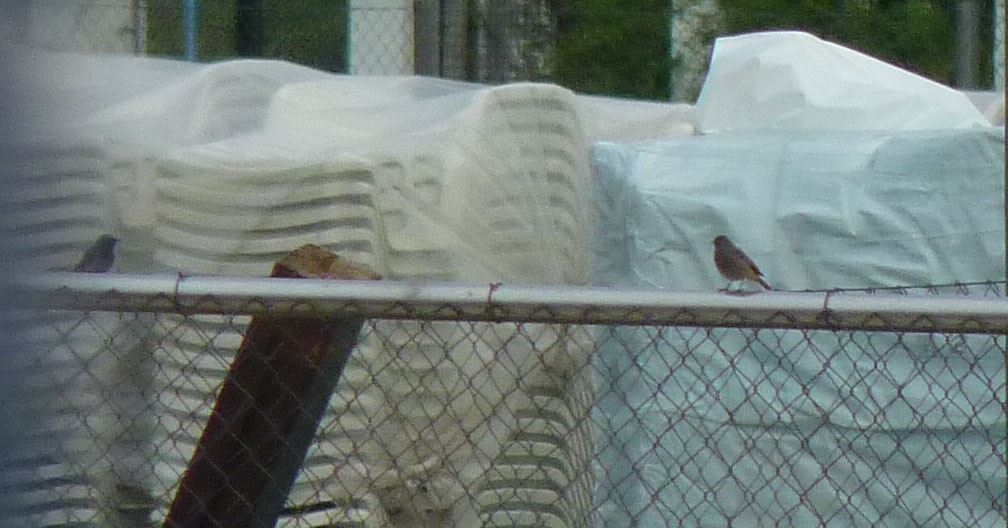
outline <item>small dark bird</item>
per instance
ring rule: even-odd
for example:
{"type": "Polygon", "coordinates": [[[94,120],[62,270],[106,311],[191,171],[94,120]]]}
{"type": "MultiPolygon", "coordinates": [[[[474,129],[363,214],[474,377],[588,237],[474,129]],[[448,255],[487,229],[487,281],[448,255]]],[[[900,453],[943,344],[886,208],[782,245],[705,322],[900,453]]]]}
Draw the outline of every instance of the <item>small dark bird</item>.
{"type": "Polygon", "coordinates": [[[722,276],[732,282],[748,280],[758,283],[767,290],[771,290],[769,284],[764,280],[762,272],[752,260],[726,236],[720,235],[713,240],[714,248],[714,260],[716,267],[722,276]]]}
{"type": "Polygon", "coordinates": [[[115,261],[115,247],[120,240],[108,234],[103,234],[87,249],[74,269],[75,272],[104,273],[111,270],[115,261]]]}

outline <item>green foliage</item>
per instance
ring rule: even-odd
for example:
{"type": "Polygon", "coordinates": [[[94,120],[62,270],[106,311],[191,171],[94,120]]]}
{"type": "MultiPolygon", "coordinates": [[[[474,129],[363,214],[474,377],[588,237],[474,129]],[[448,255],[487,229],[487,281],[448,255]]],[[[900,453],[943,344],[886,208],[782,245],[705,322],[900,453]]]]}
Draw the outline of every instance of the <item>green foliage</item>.
{"type": "MultiPolygon", "coordinates": [[[[942,82],[952,84],[955,47],[952,12],[956,0],[718,0],[723,12],[721,27],[712,30],[711,35],[782,29],[803,30],[848,46],[942,82]]],[[[557,21],[557,40],[549,62],[551,80],[580,92],[662,100],[668,98],[672,64],[669,55],[669,20],[672,1],[666,0],[548,0],[557,21]]],[[[331,71],[346,71],[347,0],[262,0],[262,56],[283,59],[331,71]]],[[[204,61],[234,57],[237,53],[236,11],[240,0],[200,0],[198,6],[198,59],[204,61]]],[[[160,0],[147,3],[147,50],[149,55],[177,57],[185,56],[181,1],[160,0]]],[[[981,72],[991,72],[991,46],[978,45],[981,72]]],[[[980,27],[991,27],[991,9],[987,9],[980,27]]],[[[675,0],[674,5],[685,5],[685,0],[675,0]]]]}
{"type": "MultiPolygon", "coordinates": [[[[197,1],[197,56],[201,61],[222,59],[234,56],[236,49],[235,13],[237,6],[237,0],[197,1]]],[[[148,2],[146,46],[148,55],[178,58],[185,58],[185,40],[182,1],[169,1],[148,2]]]]}
{"type": "Polygon", "coordinates": [[[347,9],[345,0],[302,0],[298,2],[270,2],[271,6],[266,9],[263,19],[265,38],[263,57],[277,58],[329,71],[338,72],[346,71],[346,47],[347,9]]]}
{"type": "MultiPolygon", "coordinates": [[[[262,0],[261,4],[262,38],[262,57],[282,59],[330,71],[345,71],[345,63],[347,15],[346,0],[300,0],[296,1],[262,0]]],[[[197,56],[200,61],[210,61],[236,57],[237,53],[237,0],[198,0],[197,35],[197,56]]],[[[152,56],[185,57],[182,2],[148,2],[147,54],[152,56]]]]}
{"type": "MultiPolygon", "coordinates": [[[[722,14],[720,27],[712,28],[711,36],[770,30],[802,30],[855,49],[946,84],[953,84],[954,72],[955,39],[953,13],[956,0],[719,0],[722,14]]],[[[551,8],[558,18],[558,40],[551,61],[554,81],[581,92],[656,99],[667,99],[671,65],[669,57],[669,1],[651,0],[631,3],[621,0],[552,0],[551,8]]],[[[992,46],[982,42],[977,45],[979,69],[988,79],[992,77],[992,46]]],[[[980,23],[980,35],[989,35],[992,9],[989,4],[980,23]]],[[[677,8],[686,4],[686,0],[675,0],[677,8]]]]}
{"type": "Polygon", "coordinates": [[[631,3],[620,0],[553,0],[551,7],[558,20],[558,38],[551,62],[553,81],[579,92],[652,99],[667,99],[668,93],[670,63],[669,54],[669,4],[668,0],[648,0],[631,3]]]}
{"type": "Polygon", "coordinates": [[[948,84],[952,84],[955,47],[952,7],[949,0],[719,0],[724,13],[724,30],[729,34],[766,30],[792,29],[805,31],[863,52],[909,70],[948,84]]]}

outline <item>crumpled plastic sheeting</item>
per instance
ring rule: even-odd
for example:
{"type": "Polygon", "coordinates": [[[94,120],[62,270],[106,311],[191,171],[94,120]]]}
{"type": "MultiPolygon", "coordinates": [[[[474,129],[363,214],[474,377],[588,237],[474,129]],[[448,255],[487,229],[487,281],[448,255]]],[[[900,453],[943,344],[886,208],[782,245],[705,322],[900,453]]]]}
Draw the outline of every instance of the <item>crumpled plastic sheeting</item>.
{"type": "Polygon", "coordinates": [[[599,229],[595,243],[596,280],[606,284],[626,284],[681,291],[710,291],[725,285],[712,263],[712,238],[726,233],[758,263],[773,287],[792,290],[936,284],[1003,278],[1003,129],[989,128],[970,130],[887,132],[743,132],[623,145],[600,143],[593,150],[598,179],[599,229]]]}
{"type": "MultiPolygon", "coordinates": [[[[587,275],[587,226],[591,215],[587,145],[596,140],[625,141],[693,135],[693,108],[686,105],[579,96],[557,86],[529,83],[495,87],[424,77],[359,77],[335,75],[280,61],[240,60],[204,65],[149,58],[60,54],[19,48],[5,51],[6,67],[29,80],[32,89],[18,97],[31,127],[31,174],[60,174],[60,189],[28,190],[68,197],[39,215],[62,219],[22,239],[25,267],[44,269],[71,265],[98,233],[113,230],[122,238],[123,271],[229,274],[266,274],[279,252],[269,249],[306,242],[340,244],[347,257],[375,264],[372,253],[384,244],[395,261],[378,266],[388,277],[421,278],[435,264],[455,269],[434,278],[482,281],[488,275],[513,282],[582,283],[587,275]],[[326,229],[318,219],[335,213],[343,224],[376,224],[380,209],[390,242],[348,237],[350,230],[326,229]],[[371,204],[337,204],[331,200],[343,192],[363,196],[380,187],[371,204]],[[261,213],[279,205],[290,212],[264,221],[261,213]],[[291,209],[313,192],[315,208],[291,209]],[[454,262],[445,262],[443,251],[420,248],[452,248],[454,262]],[[203,228],[220,220],[217,231],[203,228]]],[[[16,186],[8,197],[14,203],[22,198],[16,186]]],[[[27,176],[27,186],[37,186],[40,178],[27,176]]]]}
{"type": "MultiPolygon", "coordinates": [[[[872,334],[789,331],[674,328],[616,328],[599,350],[595,365],[599,392],[595,414],[601,481],[595,497],[605,526],[721,526],[730,518],[739,525],[846,526],[1002,526],[1006,520],[1005,457],[1005,366],[1003,337],[872,334]]],[[[725,285],[712,261],[714,235],[728,234],[755,259],[775,288],[789,290],[947,283],[1003,278],[1003,128],[931,131],[742,132],[625,145],[602,143],[594,147],[599,220],[595,243],[595,283],[626,287],[712,291],[725,285]]]]}
{"type": "Polygon", "coordinates": [[[623,142],[632,142],[656,139],[673,139],[695,135],[695,107],[689,104],[634,100],[595,96],[579,95],[577,98],[583,126],[590,145],[600,141],[623,142]]]}
{"type": "MultiPolygon", "coordinates": [[[[324,244],[391,277],[481,281],[490,277],[511,282],[584,283],[588,274],[586,226],[590,217],[588,151],[576,95],[560,87],[533,83],[495,87],[418,77],[355,77],[334,75],[279,61],[243,60],[209,64],[188,64],[165,60],[44,54],[30,70],[42,95],[36,94],[40,144],[52,149],[37,156],[35,174],[62,172],[60,189],[32,190],[27,193],[52,192],[92,204],[62,229],[25,240],[25,254],[42,268],[77,258],[70,240],[89,241],[100,231],[115,231],[120,237],[124,271],[265,275],[283,252],[306,242],[324,244]]],[[[52,214],[67,217],[67,203],[52,214]]]]}
{"type": "MultiPolygon", "coordinates": [[[[528,83],[494,87],[417,77],[351,77],[334,75],[278,61],[244,60],[195,65],[155,59],[30,53],[17,59],[35,88],[24,95],[25,113],[36,113],[24,157],[10,169],[3,209],[19,213],[12,230],[23,234],[16,249],[31,270],[70,266],[100,231],[118,235],[122,272],[266,276],[277,259],[303,244],[311,242],[373,267],[389,280],[585,284],[590,273],[591,186],[588,144],[576,95],[558,86],[528,83]]],[[[435,517],[444,511],[460,527],[478,523],[477,501],[460,500],[476,493],[482,511],[506,500],[477,485],[494,463],[497,478],[523,463],[496,462],[498,455],[524,446],[505,432],[517,428],[517,415],[539,408],[519,385],[553,367],[560,371],[585,364],[590,346],[571,347],[584,353],[562,367],[565,335],[548,325],[502,325],[377,321],[364,332],[329,406],[324,439],[313,444],[288,500],[312,511],[296,517],[308,524],[326,524],[365,503],[370,521],[383,517],[372,505],[399,512],[417,488],[430,491],[409,506],[435,517]],[[495,359],[506,348],[507,361],[495,359]]],[[[158,315],[154,396],[159,418],[153,436],[160,456],[147,460],[154,497],[165,499],[188,461],[231,352],[238,347],[247,318],[158,315]]],[[[588,462],[579,452],[545,454],[542,464],[574,467],[558,485],[570,489],[560,503],[589,503],[588,462]]],[[[548,490],[529,490],[529,498],[555,507],[559,500],[548,490]]],[[[580,385],[566,387],[587,390],[588,378],[578,375],[580,385]]],[[[558,388],[557,405],[571,395],[558,388]]],[[[166,504],[159,504],[154,516],[163,516],[166,504]]],[[[603,123],[592,130],[606,134],[603,123]]]]}
{"type": "Polygon", "coordinates": [[[709,72],[696,104],[697,126],[702,133],[757,129],[806,129],[883,130],[955,128],[990,125],[988,121],[963,93],[866,55],[801,32],[786,31],[755,33],[716,39],[709,72]]]}

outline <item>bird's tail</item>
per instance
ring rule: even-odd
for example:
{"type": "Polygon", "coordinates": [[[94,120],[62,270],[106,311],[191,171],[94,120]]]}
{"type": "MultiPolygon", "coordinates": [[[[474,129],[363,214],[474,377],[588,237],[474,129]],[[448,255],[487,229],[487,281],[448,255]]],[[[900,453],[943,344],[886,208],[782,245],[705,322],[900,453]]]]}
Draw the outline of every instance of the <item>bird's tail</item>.
{"type": "Polygon", "coordinates": [[[757,279],[760,285],[767,290],[772,290],[772,289],[768,283],[761,277],[757,277],[757,279]]]}

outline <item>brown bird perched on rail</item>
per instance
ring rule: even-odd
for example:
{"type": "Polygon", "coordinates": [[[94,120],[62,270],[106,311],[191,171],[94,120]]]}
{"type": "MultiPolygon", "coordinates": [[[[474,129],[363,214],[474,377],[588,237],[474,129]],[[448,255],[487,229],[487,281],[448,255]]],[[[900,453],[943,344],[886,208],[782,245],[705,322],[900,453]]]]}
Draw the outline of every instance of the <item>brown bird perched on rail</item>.
{"type": "Polygon", "coordinates": [[[748,280],[758,283],[767,290],[771,290],[769,284],[764,280],[762,272],[752,260],[726,236],[720,235],[713,240],[714,248],[714,261],[717,269],[724,278],[730,281],[729,286],[734,282],[748,280]]]}

